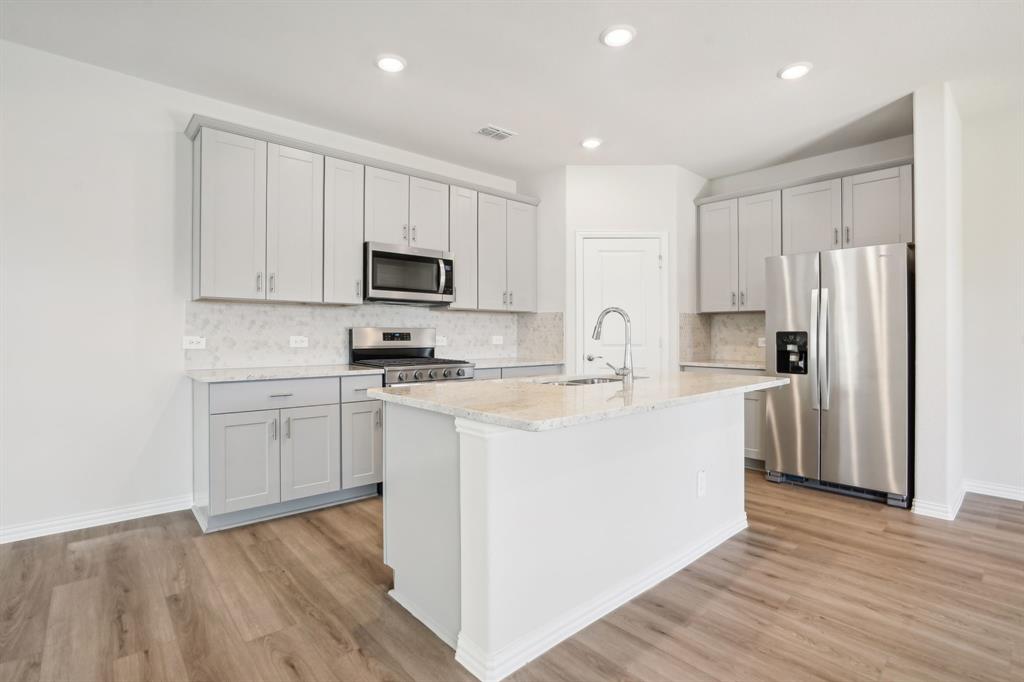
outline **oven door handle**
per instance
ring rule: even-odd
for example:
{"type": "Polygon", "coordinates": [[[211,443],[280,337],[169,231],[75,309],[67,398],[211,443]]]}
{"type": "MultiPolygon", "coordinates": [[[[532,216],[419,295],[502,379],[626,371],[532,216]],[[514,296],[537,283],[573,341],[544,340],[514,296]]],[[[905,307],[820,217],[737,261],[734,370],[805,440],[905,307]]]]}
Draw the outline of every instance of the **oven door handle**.
{"type": "Polygon", "coordinates": [[[440,272],[439,280],[440,284],[439,285],[438,294],[443,294],[445,289],[446,281],[446,271],[444,263],[444,259],[438,258],[438,264],[440,272]]]}

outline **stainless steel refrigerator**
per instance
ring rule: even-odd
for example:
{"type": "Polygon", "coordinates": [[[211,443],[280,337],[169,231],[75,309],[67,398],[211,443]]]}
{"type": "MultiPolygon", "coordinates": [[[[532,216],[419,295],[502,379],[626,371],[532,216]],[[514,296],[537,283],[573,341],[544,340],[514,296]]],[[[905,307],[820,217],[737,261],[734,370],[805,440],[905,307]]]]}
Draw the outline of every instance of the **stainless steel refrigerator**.
{"type": "Polygon", "coordinates": [[[767,432],[766,469],[771,480],[785,480],[863,496],[877,497],[897,506],[907,507],[912,499],[913,419],[913,248],[904,244],[895,244],[766,258],[766,330],[769,374],[790,378],[790,385],[767,392],[767,432]]]}

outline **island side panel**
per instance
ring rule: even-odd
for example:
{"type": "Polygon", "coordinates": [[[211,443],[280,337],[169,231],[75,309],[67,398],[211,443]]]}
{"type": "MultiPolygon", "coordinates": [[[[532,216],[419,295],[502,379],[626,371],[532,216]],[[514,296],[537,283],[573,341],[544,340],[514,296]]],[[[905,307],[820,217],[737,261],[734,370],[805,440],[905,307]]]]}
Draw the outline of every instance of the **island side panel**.
{"type": "Polygon", "coordinates": [[[746,526],[743,490],[743,395],[737,395],[540,433],[519,431],[459,419],[462,540],[462,623],[456,658],[483,681],[502,678],[582,628],[682,568],[746,526]],[[698,474],[705,472],[706,491],[698,497],[698,474]]]}
{"type": "Polygon", "coordinates": [[[386,563],[394,569],[394,588],[389,594],[449,645],[455,647],[460,618],[459,445],[453,417],[385,402],[384,540],[386,563]]]}

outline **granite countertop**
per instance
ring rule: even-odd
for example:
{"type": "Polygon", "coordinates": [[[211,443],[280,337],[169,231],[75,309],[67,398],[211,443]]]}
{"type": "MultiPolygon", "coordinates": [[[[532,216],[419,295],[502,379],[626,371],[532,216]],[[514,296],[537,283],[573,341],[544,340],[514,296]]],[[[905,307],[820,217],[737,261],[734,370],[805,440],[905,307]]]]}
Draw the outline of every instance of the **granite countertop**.
{"type": "Polygon", "coordinates": [[[473,359],[467,360],[474,363],[476,368],[483,369],[488,369],[541,366],[554,365],[563,365],[562,359],[540,358],[526,358],[514,357],[512,358],[495,358],[473,359]]]}
{"type": "Polygon", "coordinates": [[[383,369],[347,364],[335,364],[331,365],[291,366],[244,368],[207,369],[186,371],[186,376],[195,381],[205,383],[235,382],[240,381],[350,376],[383,374],[383,369]]]}
{"type": "Polygon", "coordinates": [[[766,370],[766,363],[763,361],[746,361],[720,360],[698,361],[695,360],[691,361],[680,361],[680,367],[701,367],[731,369],[756,370],[766,370]]]}
{"type": "Polygon", "coordinates": [[[773,388],[790,383],[788,378],[765,377],[677,372],[636,379],[631,392],[625,392],[619,382],[580,386],[558,386],[548,382],[572,377],[554,377],[497,380],[480,382],[441,382],[397,387],[369,389],[368,395],[385,401],[505,427],[529,431],[542,431],[588,423],[720,397],[773,388]]]}

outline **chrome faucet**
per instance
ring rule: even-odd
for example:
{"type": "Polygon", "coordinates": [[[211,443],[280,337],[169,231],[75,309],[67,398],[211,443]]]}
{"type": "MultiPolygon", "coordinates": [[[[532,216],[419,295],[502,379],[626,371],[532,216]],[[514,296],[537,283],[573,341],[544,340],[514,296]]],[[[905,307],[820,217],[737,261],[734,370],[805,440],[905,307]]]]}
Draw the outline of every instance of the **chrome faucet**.
{"type": "Polygon", "coordinates": [[[618,307],[608,307],[601,312],[595,324],[592,334],[593,340],[600,340],[602,332],[603,321],[609,313],[617,313],[623,318],[625,327],[625,338],[623,366],[618,368],[610,363],[605,363],[622,379],[624,389],[631,389],[633,384],[633,362],[631,340],[631,324],[630,319],[626,311],[618,307]]]}

